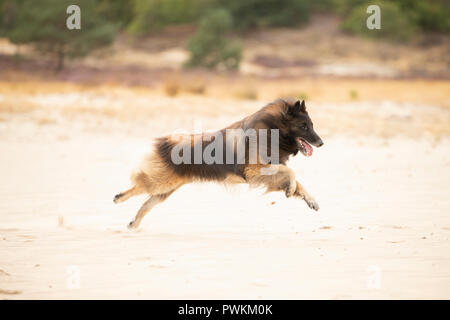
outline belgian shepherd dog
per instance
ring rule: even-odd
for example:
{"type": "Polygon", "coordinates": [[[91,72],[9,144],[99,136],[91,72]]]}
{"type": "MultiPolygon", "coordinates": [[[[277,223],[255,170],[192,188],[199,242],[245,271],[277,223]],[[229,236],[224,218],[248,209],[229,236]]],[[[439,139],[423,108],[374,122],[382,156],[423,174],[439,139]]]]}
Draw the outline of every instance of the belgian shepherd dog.
{"type": "Polygon", "coordinates": [[[132,188],[114,196],[114,202],[119,203],[139,194],[148,194],[149,198],[144,203],[133,220],[129,223],[128,228],[137,228],[146,214],[157,204],[163,202],[175,191],[183,185],[191,182],[212,181],[228,184],[245,183],[253,187],[265,187],[267,192],[282,191],[288,197],[296,197],[304,200],[311,209],[318,210],[319,206],[314,199],[296,179],[293,170],[287,167],[286,163],[291,155],[296,155],[299,151],[305,156],[311,156],[313,151],[311,145],[318,147],[323,145],[321,138],[315,133],[312,122],[307,112],[304,101],[289,99],[279,99],[265,106],[255,113],[221,130],[212,133],[172,135],[156,139],[153,152],[146,156],[140,166],[131,174],[132,188]]]}

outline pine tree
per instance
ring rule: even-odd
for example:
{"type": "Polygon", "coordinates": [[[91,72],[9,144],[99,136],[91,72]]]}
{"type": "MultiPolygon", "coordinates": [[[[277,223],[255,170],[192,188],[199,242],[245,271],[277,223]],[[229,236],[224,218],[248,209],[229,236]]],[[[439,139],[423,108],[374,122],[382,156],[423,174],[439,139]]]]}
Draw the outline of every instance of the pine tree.
{"type": "Polygon", "coordinates": [[[66,58],[73,58],[85,56],[93,50],[110,44],[114,39],[118,26],[103,19],[97,10],[98,0],[14,0],[14,9],[9,9],[15,14],[13,22],[6,31],[6,35],[11,42],[18,44],[31,44],[40,52],[53,56],[57,62],[57,70],[62,70],[66,58]],[[71,15],[66,12],[68,6],[73,4],[78,5],[81,10],[81,29],[68,30],[66,20],[71,15]]]}

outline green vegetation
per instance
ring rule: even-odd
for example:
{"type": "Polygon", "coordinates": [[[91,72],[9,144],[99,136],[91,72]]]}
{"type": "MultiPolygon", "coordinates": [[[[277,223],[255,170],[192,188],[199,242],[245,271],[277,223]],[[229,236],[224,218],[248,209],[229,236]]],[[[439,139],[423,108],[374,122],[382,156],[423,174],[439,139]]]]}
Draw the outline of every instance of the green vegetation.
{"type": "Polygon", "coordinates": [[[219,0],[218,5],[229,10],[235,20],[234,29],[241,30],[245,30],[257,27],[280,26],[294,26],[304,24],[309,20],[310,10],[310,5],[311,1],[307,0],[248,0],[244,1],[240,0],[219,0]]]}
{"type": "Polygon", "coordinates": [[[245,87],[240,90],[236,92],[235,92],[234,96],[239,99],[246,100],[257,100],[258,98],[258,93],[255,88],[254,88],[250,86],[249,87],[245,87]]]}
{"type": "Polygon", "coordinates": [[[301,100],[308,100],[309,98],[308,94],[305,92],[301,92],[298,94],[298,98],[301,100]]]}
{"type": "Polygon", "coordinates": [[[101,16],[110,22],[120,25],[120,28],[126,28],[130,24],[134,17],[133,6],[130,4],[131,0],[98,0],[98,5],[97,10],[101,16]]]}
{"type": "Polygon", "coordinates": [[[14,14],[9,25],[5,32],[10,41],[17,44],[31,44],[40,52],[53,56],[57,62],[57,70],[63,69],[65,58],[74,58],[84,56],[88,54],[93,50],[110,44],[114,39],[117,28],[117,26],[104,20],[96,10],[96,3],[90,0],[42,0],[37,3],[33,0],[22,0],[12,2],[6,1],[14,14]],[[82,30],[69,30],[66,25],[66,20],[68,16],[66,12],[67,7],[72,4],[76,4],[83,8],[82,15],[82,30]]]}
{"type": "Polygon", "coordinates": [[[406,0],[397,0],[396,2],[402,10],[407,11],[417,26],[426,31],[450,32],[450,4],[448,0],[428,0],[424,1],[406,0]]]}
{"type": "Polygon", "coordinates": [[[19,0],[15,1],[11,0],[0,0],[0,36],[4,37],[7,36],[8,31],[12,29],[13,28],[16,21],[17,13],[17,9],[18,5],[23,1],[19,0]]]}
{"type": "Polygon", "coordinates": [[[353,33],[376,38],[385,38],[397,41],[407,41],[415,32],[420,30],[425,31],[450,32],[450,3],[446,0],[428,0],[424,1],[410,0],[391,0],[387,1],[353,0],[333,0],[334,4],[334,10],[346,19],[343,24],[344,29],[353,33]],[[382,29],[375,32],[368,31],[365,25],[365,21],[368,15],[365,10],[370,4],[376,4],[380,5],[381,11],[382,29]]]}
{"type": "Polygon", "coordinates": [[[207,14],[200,22],[197,32],[190,40],[188,44],[188,48],[191,54],[190,59],[186,62],[186,67],[196,67],[217,68],[229,70],[238,69],[242,54],[241,44],[234,40],[227,38],[226,35],[232,28],[232,18],[228,11],[224,9],[215,9],[207,14]]]}
{"type": "Polygon", "coordinates": [[[166,26],[172,24],[191,23],[199,22],[210,9],[226,9],[231,13],[234,23],[232,27],[233,29],[242,31],[257,27],[278,26],[294,26],[303,24],[307,22],[312,8],[322,9],[331,7],[332,0],[319,0],[317,1],[309,0],[224,0],[131,0],[133,6],[134,4],[134,16],[128,29],[132,34],[139,35],[143,35],[157,31],[166,26]]]}
{"type": "Polygon", "coordinates": [[[199,19],[209,6],[208,1],[204,0],[136,0],[132,1],[129,1],[129,6],[134,6],[134,16],[127,30],[132,34],[140,36],[143,35],[160,30],[166,26],[170,25],[195,22],[199,19]]]}
{"type": "Polygon", "coordinates": [[[366,11],[367,7],[367,4],[360,5],[351,10],[348,16],[342,24],[343,29],[366,37],[377,38],[384,38],[400,42],[404,42],[410,40],[415,31],[415,27],[410,17],[394,3],[383,1],[372,1],[371,4],[379,5],[381,12],[381,28],[372,30],[368,29],[366,25],[366,22],[368,15],[366,11]]]}
{"type": "Polygon", "coordinates": [[[349,91],[349,95],[352,100],[357,100],[359,97],[358,91],[356,89],[352,89],[349,91]]]}
{"type": "Polygon", "coordinates": [[[232,69],[238,67],[241,54],[241,46],[229,38],[230,34],[266,27],[296,27],[307,23],[313,12],[332,12],[343,17],[342,29],[358,35],[403,42],[408,41],[416,32],[427,31],[446,33],[450,32],[450,4],[448,0],[291,0],[72,0],[0,0],[0,36],[9,38],[13,42],[19,44],[31,44],[41,51],[55,56],[61,69],[65,59],[83,56],[95,49],[107,45],[113,41],[117,31],[126,31],[133,36],[144,36],[158,31],[170,25],[179,24],[198,24],[198,33],[189,41],[188,48],[191,52],[191,58],[187,65],[232,69]],[[82,30],[69,30],[65,27],[66,9],[69,4],[76,4],[81,7],[82,17],[82,30]],[[379,31],[366,29],[367,5],[379,4],[381,8],[381,21],[382,27],[379,31]]]}

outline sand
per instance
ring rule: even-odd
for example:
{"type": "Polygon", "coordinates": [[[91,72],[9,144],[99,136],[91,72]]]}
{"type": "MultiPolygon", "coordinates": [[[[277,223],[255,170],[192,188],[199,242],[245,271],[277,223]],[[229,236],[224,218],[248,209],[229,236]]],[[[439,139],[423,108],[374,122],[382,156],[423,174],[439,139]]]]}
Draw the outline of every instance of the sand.
{"type": "MultiPolygon", "coordinates": [[[[314,113],[322,126],[315,126],[318,133],[324,132],[325,145],[308,158],[297,156],[289,162],[299,180],[316,199],[321,209],[317,212],[310,210],[302,200],[287,199],[281,194],[262,195],[262,191],[242,186],[227,188],[213,184],[200,184],[184,186],[145,217],[139,231],[128,231],[126,226],[146,197],[137,197],[119,205],[112,203],[113,195],[129,186],[128,176],[139,156],[148,150],[152,136],[165,130],[157,118],[150,119],[135,131],[136,122],[122,123],[113,117],[85,115],[86,121],[32,113],[3,115],[0,128],[0,299],[285,299],[448,299],[450,295],[450,140],[446,135],[423,134],[392,136],[358,134],[355,106],[341,106],[336,117],[348,125],[348,132],[333,133],[332,107],[325,107],[314,113]]],[[[419,126],[414,107],[398,105],[399,115],[384,115],[389,129],[419,126]]],[[[237,115],[231,114],[224,118],[203,118],[213,126],[227,123],[237,115]]],[[[444,119],[450,115],[447,111],[430,107],[430,112],[444,119]]],[[[244,111],[255,108],[258,102],[241,102],[244,111]]]]}

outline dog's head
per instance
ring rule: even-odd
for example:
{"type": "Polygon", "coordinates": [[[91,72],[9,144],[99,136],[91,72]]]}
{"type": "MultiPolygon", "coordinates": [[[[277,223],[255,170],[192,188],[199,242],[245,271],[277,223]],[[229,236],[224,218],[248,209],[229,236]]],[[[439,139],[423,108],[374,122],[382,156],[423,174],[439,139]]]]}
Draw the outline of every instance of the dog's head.
{"type": "Polygon", "coordinates": [[[303,155],[307,156],[311,156],[313,151],[312,145],[316,147],[319,147],[323,145],[323,143],[321,139],[314,130],[312,122],[306,110],[304,99],[302,102],[298,100],[292,103],[287,103],[287,109],[286,114],[287,126],[290,133],[289,134],[290,136],[295,138],[297,145],[297,149],[300,150],[303,155]]]}

